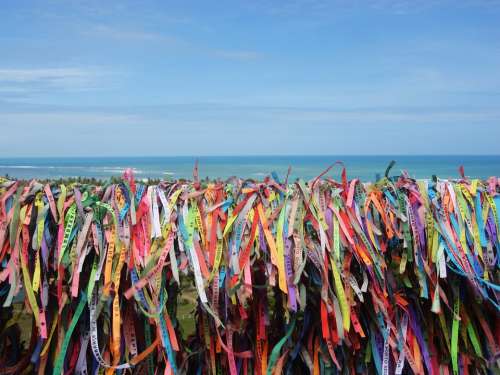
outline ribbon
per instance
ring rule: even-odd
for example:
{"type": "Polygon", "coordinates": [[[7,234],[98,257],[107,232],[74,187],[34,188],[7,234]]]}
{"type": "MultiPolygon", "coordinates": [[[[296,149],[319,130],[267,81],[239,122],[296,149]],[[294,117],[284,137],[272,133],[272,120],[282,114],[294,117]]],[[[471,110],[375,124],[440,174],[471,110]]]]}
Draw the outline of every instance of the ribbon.
{"type": "Polygon", "coordinates": [[[354,373],[468,373],[496,371],[500,352],[499,214],[500,188],[498,177],[483,181],[469,178],[414,180],[405,172],[396,178],[389,176],[390,166],[383,178],[371,184],[348,178],[344,167],[339,183],[323,174],[308,182],[282,180],[275,173],[261,181],[233,178],[225,182],[200,180],[196,169],[194,181],[162,181],[156,184],[136,181],[131,170],[115,182],[63,184],[0,180],[0,335],[0,374],[30,372],[61,374],[165,373],[248,374],[302,373],[327,374],[340,369],[354,373]],[[22,315],[33,320],[32,344],[25,348],[21,343],[22,315]]]}

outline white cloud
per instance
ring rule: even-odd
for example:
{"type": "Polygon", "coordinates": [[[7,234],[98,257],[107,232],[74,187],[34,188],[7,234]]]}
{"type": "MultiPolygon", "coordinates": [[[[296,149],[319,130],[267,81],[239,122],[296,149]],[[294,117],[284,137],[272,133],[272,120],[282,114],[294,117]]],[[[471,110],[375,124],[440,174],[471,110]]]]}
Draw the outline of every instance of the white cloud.
{"type": "Polygon", "coordinates": [[[487,123],[496,124],[500,119],[500,111],[491,107],[482,109],[423,107],[401,108],[363,108],[348,110],[338,110],[326,107],[273,106],[255,105],[254,106],[226,104],[218,104],[205,105],[197,104],[187,105],[153,106],[148,109],[129,107],[124,111],[106,108],[91,110],[73,108],[73,110],[40,110],[0,111],[0,125],[13,126],[36,126],[41,125],[62,126],[80,125],[85,126],[112,126],[116,125],[142,128],[151,126],[161,128],[168,125],[181,130],[187,125],[199,124],[203,129],[205,124],[218,123],[220,127],[231,127],[242,119],[242,123],[252,122],[265,124],[280,123],[293,125],[302,124],[317,124],[323,126],[339,124],[390,125],[403,126],[407,125],[434,126],[441,124],[487,123]]]}
{"type": "Polygon", "coordinates": [[[82,34],[88,36],[102,37],[112,39],[126,41],[155,41],[171,43],[179,43],[180,41],[178,38],[160,33],[141,30],[132,30],[112,27],[107,25],[94,25],[84,30],[83,29],[82,34]]]}
{"type": "Polygon", "coordinates": [[[86,82],[95,77],[97,72],[91,70],[78,68],[42,68],[28,69],[6,68],[0,68],[0,82],[20,83],[39,82],[43,82],[56,85],[69,83],[72,84],[86,82]]]}
{"type": "Polygon", "coordinates": [[[256,0],[247,4],[248,7],[258,12],[263,12],[275,16],[287,16],[299,14],[303,16],[311,15],[320,16],[327,18],[342,12],[370,9],[393,15],[402,15],[419,13],[441,7],[468,8],[474,8],[497,9],[500,4],[500,0],[462,0],[458,2],[453,0],[291,0],[284,2],[277,2],[270,0],[256,0]]]}
{"type": "Polygon", "coordinates": [[[213,144],[217,144],[217,150],[225,154],[266,153],[289,153],[293,150],[301,150],[305,153],[380,153],[381,148],[386,153],[454,153],[458,152],[483,154],[497,152],[497,125],[500,118],[500,112],[494,108],[478,111],[448,108],[386,108],[378,110],[369,108],[350,111],[337,111],[330,108],[253,106],[192,106],[181,105],[162,108],[111,110],[46,110],[30,111],[26,109],[16,112],[7,109],[0,113],[0,129],[4,137],[0,139],[0,156],[31,155],[159,155],[167,153],[174,155],[189,154],[195,150],[201,154],[214,154],[213,144]],[[489,134],[482,143],[469,142],[478,134],[489,134]],[[441,145],[440,140],[447,140],[441,145]]]}
{"type": "Polygon", "coordinates": [[[111,73],[99,68],[62,67],[48,68],[18,68],[0,67],[0,98],[6,100],[16,100],[20,97],[28,97],[37,94],[44,94],[52,92],[79,92],[99,89],[103,84],[103,79],[111,74],[116,75],[116,72],[111,73]]]}
{"type": "Polygon", "coordinates": [[[245,61],[255,60],[261,58],[262,56],[261,54],[255,51],[248,51],[228,50],[215,50],[213,51],[215,56],[230,60],[234,60],[245,61]]]}
{"type": "Polygon", "coordinates": [[[500,121],[500,111],[491,110],[475,111],[457,111],[449,110],[435,111],[424,108],[420,111],[384,110],[380,111],[373,110],[343,111],[315,110],[308,111],[294,110],[276,111],[272,116],[281,120],[291,123],[303,122],[333,124],[337,123],[350,124],[371,124],[375,125],[384,124],[392,124],[400,126],[404,126],[408,124],[431,125],[441,124],[466,123],[487,123],[500,121]]]}
{"type": "Polygon", "coordinates": [[[21,128],[25,127],[36,128],[41,127],[41,132],[47,126],[55,127],[84,126],[92,126],[135,125],[140,124],[143,120],[140,116],[134,115],[94,112],[62,112],[23,112],[19,113],[13,112],[6,112],[0,113],[0,123],[4,126],[11,128],[21,128]]]}
{"type": "Polygon", "coordinates": [[[255,60],[263,56],[259,52],[248,50],[237,50],[210,48],[188,41],[176,36],[168,35],[161,33],[142,30],[133,30],[122,28],[112,27],[108,25],[94,25],[80,32],[85,36],[112,39],[117,41],[130,42],[155,42],[165,44],[172,46],[181,46],[185,49],[192,51],[201,52],[205,54],[220,58],[230,60],[245,61],[255,60]]]}

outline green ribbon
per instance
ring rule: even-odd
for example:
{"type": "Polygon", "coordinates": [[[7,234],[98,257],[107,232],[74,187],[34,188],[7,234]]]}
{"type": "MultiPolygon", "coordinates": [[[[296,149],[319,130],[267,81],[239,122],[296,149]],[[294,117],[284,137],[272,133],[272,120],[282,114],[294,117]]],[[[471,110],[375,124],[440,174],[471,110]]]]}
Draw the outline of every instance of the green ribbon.
{"type": "Polygon", "coordinates": [[[274,367],[278,359],[280,352],[281,349],[292,333],[295,327],[296,319],[296,318],[295,314],[292,318],[290,325],[286,334],[276,345],[272,350],[267,369],[266,374],[267,375],[271,375],[274,367]]]}
{"type": "Polygon", "coordinates": [[[80,300],[69,327],[64,338],[61,350],[58,355],[54,366],[53,375],[60,375],[62,369],[65,356],[72,334],[79,319],[86,304],[87,300],[87,295],[82,292],[80,300]]]}

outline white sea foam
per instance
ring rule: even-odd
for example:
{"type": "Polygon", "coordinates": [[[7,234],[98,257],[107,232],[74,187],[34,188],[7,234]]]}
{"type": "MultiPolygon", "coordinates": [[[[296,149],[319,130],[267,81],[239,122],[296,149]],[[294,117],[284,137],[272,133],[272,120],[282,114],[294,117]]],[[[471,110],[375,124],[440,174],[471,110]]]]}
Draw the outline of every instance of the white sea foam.
{"type": "Polygon", "coordinates": [[[44,167],[39,166],[23,165],[0,165],[0,168],[11,169],[29,169],[46,168],[44,167]]]}
{"type": "MultiPolygon", "coordinates": [[[[120,174],[124,173],[126,169],[129,169],[127,167],[117,166],[119,167],[113,166],[93,166],[91,167],[81,167],[90,171],[95,172],[108,173],[115,174],[119,173],[120,174]]],[[[146,172],[144,171],[139,169],[133,168],[132,169],[135,175],[136,174],[143,174],[146,172]]]]}
{"type": "Polygon", "coordinates": [[[37,166],[31,165],[0,165],[0,168],[7,169],[86,169],[89,167],[79,166],[49,166],[41,165],[37,166]]]}

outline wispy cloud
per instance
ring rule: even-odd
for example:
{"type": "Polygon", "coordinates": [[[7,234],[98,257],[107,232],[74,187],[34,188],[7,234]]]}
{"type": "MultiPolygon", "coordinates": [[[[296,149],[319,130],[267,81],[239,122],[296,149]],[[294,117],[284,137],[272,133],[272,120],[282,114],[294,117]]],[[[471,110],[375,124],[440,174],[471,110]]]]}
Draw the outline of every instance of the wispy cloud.
{"type": "Polygon", "coordinates": [[[19,113],[13,112],[0,112],[0,119],[3,125],[10,126],[25,126],[29,124],[37,126],[37,124],[46,125],[50,124],[53,126],[97,126],[111,126],[136,125],[145,120],[138,115],[98,112],[70,112],[60,111],[58,112],[24,112],[19,113]]]}
{"type": "Polygon", "coordinates": [[[125,42],[144,42],[159,43],[172,46],[181,47],[187,51],[200,53],[214,57],[228,60],[241,61],[249,61],[261,58],[262,54],[256,51],[248,50],[237,50],[218,48],[209,48],[173,35],[168,35],[163,33],[141,30],[134,30],[106,25],[94,25],[87,28],[80,33],[85,36],[104,38],[125,42]]]}
{"type": "Polygon", "coordinates": [[[165,122],[175,124],[209,121],[231,124],[236,123],[241,119],[266,124],[283,122],[289,124],[314,124],[333,125],[338,123],[371,125],[390,124],[399,126],[410,125],[433,126],[438,124],[477,123],[495,123],[500,121],[500,110],[492,106],[477,108],[426,106],[400,107],[363,107],[343,110],[328,106],[244,105],[227,103],[205,103],[177,104],[150,106],[100,107],[68,106],[62,108],[58,106],[41,106],[35,107],[27,105],[18,107],[16,111],[9,107],[0,108],[0,124],[29,123],[50,123],[56,125],[74,124],[103,125],[121,124],[126,125],[139,124],[143,125],[152,124],[160,126],[165,122]]]}
{"type": "Polygon", "coordinates": [[[213,154],[213,144],[217,145],[217,151],[225,154],[266,153],[289,153],[298,148],[306,153],[379,154],[381,149],[388,153],[436,153],[443,154],[457,152],[456,144],[467,146],[459,151],[466,153],[497,153],[497,124],[500,117],[498,110],[476,111],[449,108],[391,109],[361,109],[350,111],[339,111],[326,108],[300,107],[220,107],[205,106],[189,108],[183,105],[182,108],[171,107],[157,113],[151,107],[147,112],[124,110],[76,110],[0,111],[0,130],[9,136],[0,142],[0,156],[39,155],[157,155],[167,152],[173,155],[184,155],[188,153],[213,154]],[[283,138],[283,142],[262,142],[262,134],[269,131],[283,138]],[[482,143],[467,142],[478,134],[489,134],[482,143]],[[437,146],[428,139],[447,139],[444,143],[437,146]],[[195,148],[187,149],[185,143],[173,140],[187,140],[195,148]],[[457,129],[457,124],[468,124],[468,126],[457,129]],[[67,142],[69,136],[79,142],[67,142]],[[59,145],[55,149],[49,145],[59,145]]]}
{"type": "Polygon", "coordinates": [[[94,25],[82,31],[82,35],[96,37],[101,37],[123,41],[151,41],[169,43],[178,43],[182,41],[179,38],[161,33],[142,30],[133,30],[114,27],[107,25],[94,25]]]}
{"type": "Polygon", "coordinates": [[[87,82],[96,76],[96,72],[88,69],[74,68],[39,68],[29,69],[7,68],[0,68],[0,82],[18,83],[41,82],[51,85],[61,85],[87,82]]]}
{"type": "Polygon", "coordinates": [[[103,77],[109,75],[104,70],[96,68],[61,67],[55,68],[0,68],[0,98],[4,100],[22,100],[38,93],[63,92],[79,92],[98,89],[98,88],[103,77]]]}
{"type": "Polygon", "coordinates": [[[256,60],[262,57],[261,53],[254,51],[248,51],[240,50],[242,51],[234,50],[214,50],[213,55],[224,59],[233,60],[245,61],[256,60]]]}
{"type": "Polygon", "coordinates": [[[389,110],[367,110],[345,111],[319,110],[302,110],[298,109],[286,110],[280,110],[272,112],[272,117],[291,123],[304,122],[330,124],[340,123],[345,124],[369,124],[378,125],[382,123],[402,126],[410,124],[429,125],[435,126],[437,124],[470,123],[500,121],[500,111],[496,110],[483,110],[479,111],[465,110],[436,110],[423,108],[419,111],[389,110]]]}
{"type": "Polygon", "coordinates": [[[500,5],[500,0],[463,0],[459,2],[451,0],[355,0],[351,1],[347,0],[290,0],[286,2],[280,3],[270,0],[258,0],[247,4],[248,7],[259,12],[263,12],[275,16],[298,15],[296,14],[323,16],[335,15],[345,11],[374,9],[381,12],[397,15],[402,15],[419,13],[439,7],[451,5],[464,8],[480,8],[495,9],[500,5]]]}
{"type": "Polygon", "coordinates": [[[481,108],[424,106],[404,107],[399,106],[374,108],[370,107],[363,107],[343,110],[330,106],[242,105],[224,103],[173,107],[169,107],[168,113],[173,116],[178,115],[174,119],[204,118],[217,119],[222,122],[237,123],[238,118],[245,118],[251,121],[270,124],[275,123],[284,123],[292,125],[301,124],[316,124],[326,126],[338,124],[358,124],[379,126],[381,124],[400,126],[413,125],[433,127],[438,124],[485,123],[494,123],[500,121],[500,110],[491,106],[481,108]]]}
{"type": "Polygon", "coordinates": [[[387,13],[404,15],[407,14],[418,13],[440,5],[445,2],[441,0],[370,0],[368,2],[368,6],[374,9],[387,12],[387,13]]]}

